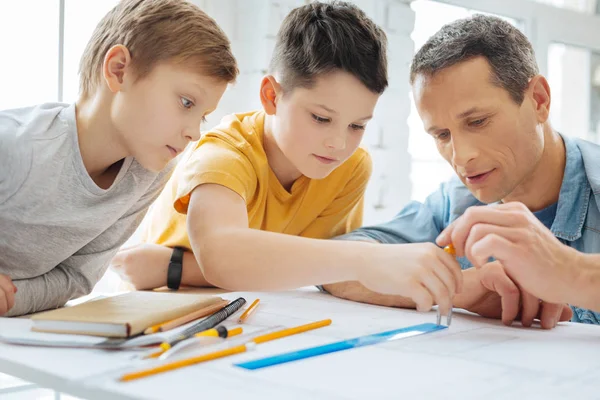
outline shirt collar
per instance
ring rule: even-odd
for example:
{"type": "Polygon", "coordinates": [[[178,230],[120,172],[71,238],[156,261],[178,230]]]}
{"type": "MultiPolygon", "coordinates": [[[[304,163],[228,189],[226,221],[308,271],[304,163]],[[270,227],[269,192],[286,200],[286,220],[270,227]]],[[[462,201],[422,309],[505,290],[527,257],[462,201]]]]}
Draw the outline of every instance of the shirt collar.
{"type": "Polygon", "coordinates": [[[573,241],[579,239],[582,235],[582,231],[588,208],[591,188],[588,182],[584,166],[581,152],[573,139],[561,135],[565,145],[566,160],[563,181],[560,190],[556,214],[551,230],[555,236],[564,240],[573,241]]]}

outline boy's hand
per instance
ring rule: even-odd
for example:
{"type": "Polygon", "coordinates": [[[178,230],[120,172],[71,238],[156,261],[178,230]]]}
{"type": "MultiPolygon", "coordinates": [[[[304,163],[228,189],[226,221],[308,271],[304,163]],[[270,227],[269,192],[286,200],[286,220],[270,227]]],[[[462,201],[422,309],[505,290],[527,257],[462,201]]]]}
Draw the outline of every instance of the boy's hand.
{"type": "Polygon", "coordinates": [[[442,313],[447,314],[452,305],[452,298],[462,290],[462,276],[460,266],[453,256],[431,243],[418,243],[414,244],[388,245],[375,245],[373,263],[365,270],[359,272],[358,279],[365,287],[378,293],[410,297],[415,303],[418,311],[429,311],[434,304],[438,304],[442,313]]]}
{"type": "Polygon", "coordinates": [[[16,286],[13,284],[11,279],[7,275],[0,274],[0,316],[5,315],[14,305],[14,297],[17,290],[16,286]]]}
{"type": "Polygon", "coordinates": [[[130,283],[138,290],[151,289],[167,285],[167,272],[170,259],[172,252],[171,248],[154,244],[145,243],[135,246],[121,249],[112,260],[110,266],[114,271],[118,273],[123,280],[130,283]]]}

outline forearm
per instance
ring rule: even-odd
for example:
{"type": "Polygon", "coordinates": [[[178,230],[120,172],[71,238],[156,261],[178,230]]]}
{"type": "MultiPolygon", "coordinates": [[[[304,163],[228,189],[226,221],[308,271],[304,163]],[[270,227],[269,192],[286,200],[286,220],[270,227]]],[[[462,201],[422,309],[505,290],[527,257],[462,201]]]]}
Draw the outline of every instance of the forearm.
{"type": "Polygon", "coordinates": [[[298,287],[357,280],[359,271],[368,266],[367,255],[375,245],[368,243],[311,239],[244,228],[222,229],[215,233],[201,237],[190,228],[190,238],[194,252],[208,282],[220,287],[233,290],[253,290],[260,291],[293,289],[298,287]]]}
{"type": "Polygon", "coordinates": [[[353,301],[371,304],[392,307],[415,309],[416,305],[411,299],[400,296],[389,295],[385,295],[375,292],[368,289],[360,283],[355,281],[348,282],[343,282],[323,285],[324,289],[331,294],[336,297],[353,301]]]}
{"type": "Polygon", "coordinates": [[[600,312],[600,254],[589,254],[579,253],[577,258],[574,259],[575,262],[570,266],[575,276],[573,280],[567,280],[567,284],[571,284],[568,282],[575,282],[572,286],[573,289],[569,295],[568,303],[575,306],[592,310],[596,312],[600,312]]]}
{"type": "Polygon", "coordinates": [[[73,273],[66,267],[59,265],[52,270],[45,274],[31,279],[15,280],[12,283],[17,287],[18,291],[15,295],[15,305],[5,316],[10,317],[23,315],[61,307],[69,300],[78,297],[89,294],[93,288],[93,284],[81,274],[77,273],[73,273]]]}
{"type": "MultiPolygon", "coordinates": [[[[182,274],[182,285],[201,287],[206,287],[213,286],[206,280],[198,263],[192,252],[185,251],[183,259],[182,274]]],[[[166,278],[165,283],[166,285],[166,278]]]]}

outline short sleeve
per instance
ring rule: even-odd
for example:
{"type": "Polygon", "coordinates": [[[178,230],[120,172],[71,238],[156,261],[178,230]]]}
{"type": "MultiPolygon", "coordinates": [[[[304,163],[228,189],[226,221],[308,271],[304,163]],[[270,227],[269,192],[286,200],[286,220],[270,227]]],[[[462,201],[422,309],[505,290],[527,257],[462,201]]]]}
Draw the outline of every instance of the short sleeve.
{"type": "Polygon", "coordinates": [[[253,195],[257,186],[257,177],[254,167],[242,151],[219,137],[205,137],[191,152],[187,159],[182,160],[183,164],[176,173],[178,181],[176,189],[175,209],[182,214],[186,214],[190,200],[191,193],[197,187],[203,184],[217,184],[228,188],[240,195],[247,203],[253,195]]]}

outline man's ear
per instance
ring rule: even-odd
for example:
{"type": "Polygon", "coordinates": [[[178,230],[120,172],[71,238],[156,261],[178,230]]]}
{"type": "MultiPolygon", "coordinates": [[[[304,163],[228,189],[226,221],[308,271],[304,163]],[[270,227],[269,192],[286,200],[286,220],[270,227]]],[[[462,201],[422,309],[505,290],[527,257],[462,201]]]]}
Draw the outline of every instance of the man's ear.
{"type": "Polygon", "coordinates": [[[549,85],[545,77],[541,75],[535,75],[530,81],[528,87],[528,92],[532,99],[535,112],[536,112],[539,124],[548,121],[551,102],[551,94],[549,85]]]}
{"type": "Polygon", "coordinates": [[[103,78],[111,92],[115,93],[124,89],[132,78],[131,57],[129,50],[124,45],[115,45],[109,49],[104,58],[102,69],[103,78]]]}
{"type": "Polygon", "coordinates": [[[276,112],[278,96],[281,96],[282,90],[281,85],[277,81],[272,75],[268,75],[263,78],[261,83],[260,90],[260,96],[261,102],[265,111],[269,115],[274,115],[276,112]]]}

